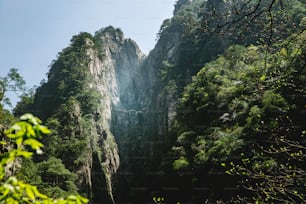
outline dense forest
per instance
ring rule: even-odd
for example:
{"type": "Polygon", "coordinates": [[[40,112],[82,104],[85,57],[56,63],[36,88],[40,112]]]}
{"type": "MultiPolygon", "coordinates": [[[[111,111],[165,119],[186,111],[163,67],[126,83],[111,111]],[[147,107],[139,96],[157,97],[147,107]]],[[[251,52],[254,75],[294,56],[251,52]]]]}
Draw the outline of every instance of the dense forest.
{"type": "Polygon", "coordinates": [[[198,203],[305,203],[306,185],[305,153],[306,147],[306,44],[306,0],[178,0],[175,4],[172,18],[164,20],[157,35],[156,47],[147,56],[143,55],[134,40],[124,38],[122,30],[110,26],[97,31],[94,35],[84,32],[72,37],[70,46],[62,50],[51,64],[47,79],[34,89],[25,89],[25,82],[17,69],[13,69],[5,76],[0,76],[0,133],[1,137],[0,188],[0,203],[198,203]],[[3,107],[11,102],[7,96],[8,91],[21,91],[20,100],[11,112],[3,107]]]}

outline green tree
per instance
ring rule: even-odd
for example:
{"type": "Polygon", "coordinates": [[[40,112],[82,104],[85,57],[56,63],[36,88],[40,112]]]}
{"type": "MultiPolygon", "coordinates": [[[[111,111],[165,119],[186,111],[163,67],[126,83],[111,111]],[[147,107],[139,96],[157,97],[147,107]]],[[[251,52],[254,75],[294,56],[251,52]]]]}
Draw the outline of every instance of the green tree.
{"type": "Polygon", "coordinates": [[[65,199],[60,199],[50,198],[44,194],[40,193],[36,186],[31,185],[17,179],[14,175],[15,172],[10,169],[16,162],[20,162],[20,159],[30,159],[34,153],[26,149],[31,149],[35,151],[40,154],[42,151],[43,144],[38,141],[42,134],[49,134],[50,132],[48,128],[42,125],[41,126],[41,121],[30,114],[27,114],[20,117],[21,121],[16,123],[10,128],[4,132],[4,135],[1,135],[2,140],[0,145],[11,145],[17,147],[14,149],[10,149],[6,152],[1,152],[0,169],[0,190],[1,194],[0,199],[0,203],[36,203],[40,204],[43,203],[50,204],[55,203],[62,204],[83,203],[87,203],[87,199],[79,196],[69,196],[65,199]],[[11,144],[6,143],[10,139],[11,144]],[[7,136],[7,140],[3,139],[7,136]],[[12,175],[7,174],[11,172],[12,175]]]}
{"type": "Polygon", "coordinates": [[[17,117],[18,117],[24,114],[29,112],[33,112],[33,107],[35,92],[35,87],[33,87],[25,92],[19,97],[20,99],[19,103],[18,101],[17,103],[13,110],[14,115],[17,117]]]}
{"type": "Polygon", "coordinates": [[[6,95],[7,92],[10,91],[17,93],[21,93],[21,94],[26,92],[27,88],[26,89],[26,84],[24,80],[20,74],[19,74],[17,69],[15,68],[11,68],[5,77],[0,77],[0,93],[0,99],[1,103],[2,103],[11,107],[12,107],[11,101],[9,99],[6,95]]]}
{"type": "Polygon", "coordinates": [[[297,36],[293,36],[295,40],[289,38],[287,42],[277,46],[276,53],[270,57],[269,68],[265,79],[261,79],[266,83],[263,93],[259,99],[257,105],[252,107],[246,119],[246,123],[244,131],[248,139],[247,146],[252,147],[252,152],[243,155],[240,162],[234,162],[229,165],[228,173],[235,176],[239,175],[241,179],[240,185],[249,191],[250,196],[239,196],[240,202],[248,202],[305,203],[305,194],[306,170],[304,165],[306,156],[305,155],[305,114],[305,100],[302,96],[306,93],[305,86],[301,85],[306,83],[305,60],[305,40],[306,35],[305,31],[297,36]]]}
{"type": "Polygon", "coordinates": [[[67,169],[65,167],[61,160],[62,159],[54,158],[56,157],[52,157],[45,161],[41,162],[37,164],[37,170],[38,176],[39,174],[42,179],[42,188],[41,188],[44,193],[45,191],[47,195],[53,197],[59,197],[65,195],[75,193],[73,194],[77,193],[77,188],[74,183],[77,178],[76,174],[72,173],[67,169]]]}
{"type": "Polygon", "coordinates": [[[190,187],[201,185],[208,186],[213,193],[207,194],[207,198],[212,202],[219,200],[230,201],[234,195],[233,201],[254,203],[262,202],[301,203],[305,202],[304,192],[306,173],[304,165],[305,161],[305,106],[305,85],[306,81],[305,62],[305,32],[294,34],[282,43],[274,45],[268,54],[265,46],[232,46],[214,61],[206,64],[186,87],[183,93],[178,107],[174,131],[176,131],[176,141],[169,154],[172,161],[163,162],[170,165],[179,176],[182,171],[195,171],[194,182],[190,187]],[[239,192],[224,191],[224,187],[235,188],[239,185],[239,192]],[[221,172],[217,178],[210,172],[221,172]],[[213,184],[206,183],[213,179],[213,184]]]}

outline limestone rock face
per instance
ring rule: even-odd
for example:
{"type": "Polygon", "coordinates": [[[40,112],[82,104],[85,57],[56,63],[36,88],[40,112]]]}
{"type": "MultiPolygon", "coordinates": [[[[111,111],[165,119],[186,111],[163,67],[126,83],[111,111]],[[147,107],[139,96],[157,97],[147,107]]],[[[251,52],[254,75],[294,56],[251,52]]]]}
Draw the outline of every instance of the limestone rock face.
{"type": "Polygon", "coordinates": [[[57,59],[53,61],[48,76],[48,81],[43,83],[37,90],[32,111],[45,121],[51,119],[55,125],[56,135],[53,140],[62,141],[64,147],[76,145],[82,142],[87,144],[72,150],[66,150],[59,147],[56,154],[62,159],[68,169],[77,173],[79,177],[77,183],[81,192],[86,194],[93,203],[115,203],[114,194],[115,177],[121,162],[126,157],[124,148],[128,147],[117,142],[123,140],[130,129],[136,129],[136,119],[130,117],[128,113],[143,109],[149,100],[145,90],[148,80],[142,77],[143,69],[142,64],[145,58],[134,41],[125,38],[121,30],[109,26],[96,32],[95,37],[87,33],[82,33],[72,38],[71,45],[63,50],[59,55],[57,59]]]}
{"type": "MultiPolygon", "coordinates": [[[[157,171],[158,165],[164,152],[169,127],[175,115],[177,101],[177,97],[175,93],[170,93],[165,90],[165,86],[161,81],[159,74],[165,60],[175,64],[178,59],[178,55],[181,37],[180,33],[174,33],[166,38],[160,39],[155,47],[146,58],[142,58],[141,63],[136,63],[134,66],[126,62],[126,54],[116,54],[116,72],[119,97],[118,103],[112,107],[111,122],[111,131],[115,137],[118,145],[120,158],[120,165],[118,173],[116,174],[117,182],[117,200],[124,201],[134,195],[138,195],[137,186],[143,186],[149,176],[160,174],[157,171]]],[[[128,46],[123,46],[122,50],[126,50],[128,46]]],[[[150,191],[144,192],[144,194],[150,195],[150,191]]]]}
{"type": "Polygon", "coordinates": [[[82,159],[77,155],[62,158],[68,169],[76,172],[79,176],[78,185],[81,192],[86,193],[93,203],[112,203],[125,201],[125,194],[133,193],[132,187],[144,182],[148,174],[154,173],[163,151],[165,139],[171,122],[175,114],[176,100],[173,93],[169,94],[161,82],[159,74],[165,60],[176,64],[181,38],[179,33],[160,39],[156,46],[147,57],[142,53],[135,42],[125,38],[121,30],[109,26],[96,32],[94,36],[84,33],[74,37],[72,47],[65,48],[59,58],[55,60],[48,74],[48,81],[38,88],[35,98],[35,109],[40,117],[44,120],[53,117],[58,121],[60,126],[58,135],[66,137],[66,141],[86,140],[86,145],[83,149],[82,159]],[[76,165],[74,159],[80,160],[76,165]],[[42,106],[49,107],[41,110],[42,106]]]}
{"type": "MultiPolygon", "coordinates": [[[[140,66],[145,56],[141,52],[135,42],[129,39],[125,39],[121,30],[112,27],[108,27],[97,31],[95,37],[98,39],[99,45],[103,53],[102,59],[99,58],[97,50],[93,49],[86,50],[90,60],[89,67],[92,80],[88,83],[90,87],[98,91],[101,95],[99,105],[93,118],[93,127],[91,135],[92,153],[91,182],[94,200],[97,203],[102,201],[107,202],[114,202],[113,194],[114,176],[119,168],[120,160],[117,145],[117,141],[124,136],[120,134],[114,136],[113,130],[122,125],[122,121],[118,123],[114,123],[114,118],[117,112],[120,114],[138,106],[137,101],[137,89],[141,86],[140,81],[136,81],[140,77],[139,72],[140,66]],[[106,195],[109,199],[104,199],[106,195]]],[[[89,41],[88,44],[93,43],[89,41]]],[[[127,118],[122,119],[126,121],[127,118]]]]}

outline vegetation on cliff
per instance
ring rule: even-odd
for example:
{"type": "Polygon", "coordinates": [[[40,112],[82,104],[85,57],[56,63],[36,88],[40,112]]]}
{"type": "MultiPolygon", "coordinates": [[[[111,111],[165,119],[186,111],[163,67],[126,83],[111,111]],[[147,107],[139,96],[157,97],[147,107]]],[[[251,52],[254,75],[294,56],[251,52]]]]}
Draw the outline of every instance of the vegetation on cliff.
{"type": "MultiPolygon", "coordinates": [[[[40,124],[40,120],[30,114],[21,115],[20,121],[15,123],[8,129],[1,130],[1,143],[0,178],[0,190],[1,194],[0,199],[0,203],[41,203],[50,204],[55,203],[59,204],[80,203],[88,203],[87,199],[80,196],[75,196],[66,194],[67,198],[65,199],[61,198],[64,193],[58,193],[47,194],[51,197],[41,193],[38,189],[37,186],[29,184],[25,178],[25,174],[18,170],[18,164],[22,163],[23,167],[26,160],[30,161],[34,151],[39,154],[41,154],[43,145],[39,140],[42,134],[49,134],[50,130],[46,127],[40,124]],[[23,178],[18,179],[20,172],[23,178]]],[[[43,174],[63,175],[61,169],[65,170],[64,166],[60,168],[53,169],[53,171],[44,171],[43,174]]],[[[67,182],[65,178],[60,178],[56,176],[57,182],[67,182]]],[[[61,190],[58,183],[53,183],[53,187],[61,190]]],[[[33,168],[28,168],[27,171],[33,174],[33,168]]],[[[49,169],[53,165],[47,165],[49,169]]],[[[28,167],[30,166],[24,165],[28,167]]]]}
{"type": "MultiPolygon", "coordinates": [[[[131,178],[142,180],[134,183],[147,185],[143,192],[151,191],[146,196],[125,192],[125,185],[118,188],[128,196],[129,201],[146,202],[154,196],[154,202],[194,202],[279,203],[305,203],[305,187],[306,179],[305,164],[306,108],[305,90],[306,78],[305,43],[306,9],[304,0],[283,1],[241,0],[216,1],[192,0],[180,0],[176,2],[173,18],[164,21],[158,34],[157,54],[152,52],[156,59],[145,65],[152,66],[153,70],[144,68],[140,72],[152,71],[148,87],[140,87],[144,90],[154,87],[158,90],[149,90],[145,97],[153,100],[154,105],[143,103],[140,107],[164,107],[157,110],[151,110],[153,119],[144,119],[147,123],[152,121],[152,128],[128,127],[131,135],[133,128],[140,134],[152,135],[165,141],[157,152],[165,151],[164,155],[154,156],[153,142],[146,136],[147,141],[137,135],[137,140],[127,139],[125,148],[134,147],[129,153],[130,158],[134,156],[133,151],[140,152],[150,141],[151,149],[146,150],[151,157],[142,163],[155,171],[153,172],[140,172],[141,176],[131,178]],[[129,144],[132,140],[138,144],[129,144]]],[[[100,202],[104,199],[100,187],[105,187],[107,193],[111,194],[111,171],[106,166],[118,159],[112,156],[112,150],[117,147],[99,111],[108,105],[100,104],[104,99],[93,83],[99,83],[93,80],[90,64],[93,60],[89,53],[89,49],[99,59],[97,63],[102,63],[105,56],[100,36],[107,33],[112,41],[119,40],[122,44],[123,36],[121,30],[109,27],[97,32],[95,37],[87,33],[82,33],[72,38],[70,46],[64,49],[52,63],[47,82],[42,82],[35,93],[30,91],[23,94],[20,101],[14,109],[14,115],[19,116],[26,112],[34,113],[44,120],[51,131],[48,137],[34,138],[29,145],[39,150],[44,142],[44,155],[37,155],[32,159],[23,158],[21,168],[16,171],[17,178],[5,180],[3,167],[8,164],[1,161],[0,190],[7,193],[7,181],[12,185],[24,185],[25,192],[18,192],[19,199],[25,198],[27,203],[36,199],[32,194],[37,194],[38,199],[48,199],[37,191],[35,186],[49,197],[63,197],[79,192],[95,202],[100,202]],[[101,165],[101,158],[106,162],[101,165]]],[[[7,77],[0,78],[0,84],[7,88],[24,90],[24,82],[14,68],[7,77]]],[[[134,121],[123,121],[123,125],[132,124],[136,126],[141,124],[146,110],[121,110],[124,114],[111,122],[134,118],[129,116],[135,113],[134,121]]],[[[17,120],[12,115],[0,106],[0,129],[4,129],[17,120]]],[[[31,116],[22,122],[30,127],[20,137],[31,133],[36,119],[31,116]]],[[[122,83],[134,89],[125,94],[141,93],[133,80],[122,83]]],[[[23,150],[18,142],[19,156],[30,157],[29,149],[23,150]]],[[[120,177],[127,180],[119,184],[128,185],[130,177],[128,172],[120,177]]],[[[10,154],[1,152],[1,158],[7,159],[10,154]]],[[[112,203],[115,199],[111,196],[106,202],[112,203]]],[[[5,89],[1,89],[0,95],[2,100],[5,89]]],[[[111,86],[106,81],[101,86],[111,86]]],[[[14,138],[17,132],[10,132],[14,138]]]]}
{"type": "Polygon", "coordinates": [[[62,197],[72,193],[76,193],[79,189],[85,194],[89,192],[82,189],[84,184],[77,171],[87,162],[87,151],[91,121],[87,114],[94,115],[98,104],[98,99],[102,96],[97,91],[89,86],[90,79],[88,49],[92,49],[96,51],[99,58],[103,56],[101,49],[97,47],[97,40],[88,33],[82,33],[72,38],[71,45],[58,54],[58,58],[52,62],[50,71],[48,75],[48,82],[42,82],[34,94],[23,94],[20,101],[14,109],[14,115],[19,116],[27,112],[35,113],[45,121],[47,126],[51,129],[51,133],[48,137],[44,137],[40,140],[45,144],[44,150],[45,154],[36,156],[35,155],[34,160],[25,160],[19,172],[19,176],[22,180],[35,185],[44,193],[50,196],[62,197]]]}
{"type": "Polygon", "coordinates": [[[193,79],[192,83],[186,87],[181,98],[174,127],[177,136],[176,143],[170,153],[175,160],[167,163],[179,173],[189,171],[195,172],[194,181],[190,188],[199,185],[207,186],[202,176],[206,174],[208,178],[210,173],[216,172],[221,175],[215,179],[214,189],[218,189],[219,195],[206,195],[210,199],[223,199],[227,193],[235,195],[234,200],[244,202],[304,202],[304,189],[306,173],[303,164],[305,160],[305,125],[301,122],[305,120],[305,86],[306,82],[305,61],[305,43],[306,37],[305,32],[298,35],[293,35],[287,40],[270,48],[269,53],[264,46],[253,46],[245,47],[235,45],[226,50],[224,54],[206,65],[193,79]],[[239,193],[222,190],[224,186],[235,189],[237,184],[239,185],[239,193]],[[229,175],[233,175],[236,181],[232,181],[229,175]]]}
{"type": "Polygon", "coordinates": [[[159,76],[165,91],[172,87],[168,94],[175,92],[180,97],[176,112],[177,116],[167,138],[167,145],[171,146],[159,169],[167,173],[160,180],[160,186],[171,186],[177,190],[169,191],[157,190],[155,195],[164,195],[168,202],[185,201],[201,202],[205,198],[209,202],[288,202],[304,202],[305,169],[302,164],[305,160],[305,125],[301,121],[305,120],[305,90],[301,84],[305,84],[305,1],[185,1],[177,1],[174,18],[163,21],[159,35],[159,40],[165,43],[175,33],[181,33],[180,43],[175,54],[179,56],[176,60],[164,54],[159,76]],[[197,4],[202,4],[201,10],[197,4]]]}

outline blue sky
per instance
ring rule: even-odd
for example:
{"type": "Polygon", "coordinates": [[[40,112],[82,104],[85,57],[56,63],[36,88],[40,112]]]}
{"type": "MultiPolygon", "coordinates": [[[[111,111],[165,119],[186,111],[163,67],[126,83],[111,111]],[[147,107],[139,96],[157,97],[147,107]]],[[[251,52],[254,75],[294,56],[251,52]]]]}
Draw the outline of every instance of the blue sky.
{"type": "MultiPolygon", "coordinates": [[[[52,60],[56,58],[58,52],[69,45],[70,40],[72,36],[85,31],[93,34],[101,28],[110,25],[121,28],[126,37],[130,38],[136,41],[142,51],[146,54],[153,48],[156,42],[156,35],[163,20],[172,16],[173,6],[177,0],[0,0],[0,76],[4,76],[11,67],[17,68],[26,81],[29,87],[39,84],[41,80],[45,78],[52,60]]],[[[17,100],[15,94],[9,94],[14,103],[17,100]]]]}

